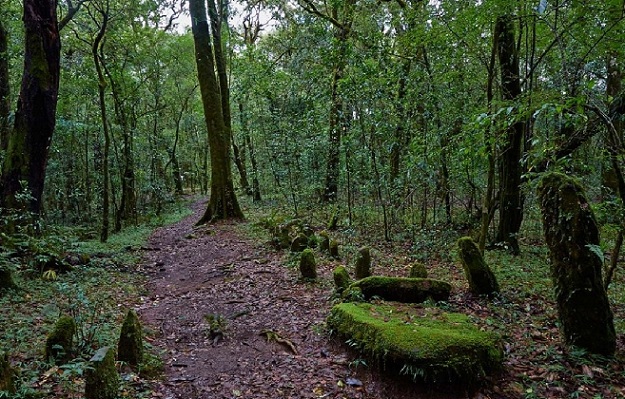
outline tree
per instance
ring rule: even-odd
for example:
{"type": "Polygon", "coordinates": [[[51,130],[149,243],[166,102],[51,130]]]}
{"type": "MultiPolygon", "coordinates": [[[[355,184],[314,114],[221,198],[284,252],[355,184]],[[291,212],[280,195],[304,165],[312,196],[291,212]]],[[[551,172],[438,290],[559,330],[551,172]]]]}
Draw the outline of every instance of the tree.
{"type": "Polygon", "coordinates": [[[23,20],[25,31],[24,69],[14,125],[13,129],[7,134],[6,154],[2,168],[2,175],[0,179],[0,205],[4,208],[29,211],[35,219],[40,216],[43,206],[42,201],[48,153],[56,123],[56,109],[59,85],[60,67],[60,40],[56,10],[56,0],[24,0],[23,20]],[[21,203],[19,194],[27,191],[30,197],[25,205],[21,203]]]}
{"type": "MultiPolygon", "coordinates": [[[[242,218],[243,214],[239,206],[234,190],[230,161],[231,134],[228,128],[229,124],[225,122],[222,104],[222,95],[218,81],[215,74],[216,68],[205,4],[205,0],[190,0],[189,3],[195,48],[195,56],[205,119],[208,132],[211,161],[211,187],[209,203],[203,216],[197,223],[202,224],[221,219],[234,218],[242,218]]],[[[211,9],[216,8],[213,2],[211,9]]]]}

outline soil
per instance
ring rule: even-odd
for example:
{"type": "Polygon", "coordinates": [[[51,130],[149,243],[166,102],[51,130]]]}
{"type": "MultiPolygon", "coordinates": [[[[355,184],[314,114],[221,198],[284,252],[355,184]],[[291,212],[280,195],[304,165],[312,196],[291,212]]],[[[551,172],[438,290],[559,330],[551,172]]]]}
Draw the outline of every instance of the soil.
{"type": "Polygon", "coordinates": [[[197,202],[193,215],[174,225],[158,229],[151,238],[144,260],[144,268],[150,271],[148,294],[139,312],[146,326],[153,330],[151,344],[162,351],[165,364],[165,377],[157,386],[153,397],[194,399],[203,398],[428,398],[438,399],[465,398],[467,394],[434,392],[404,379],[387,374],[372,365],[364,367],[361,359],[344,344],[330,337],[325,328],[325,319],[331,306],[333,261],[325,259],[318,263],[319,282],[313,284],[299,281],[297,268],[284,264],[288,255],[245,237],[237,222],[225,222],[199,227],[192,226],[200,217],[205,205],[197,202]],[[220,322],[211,324],[209,318],[220,322]]]}

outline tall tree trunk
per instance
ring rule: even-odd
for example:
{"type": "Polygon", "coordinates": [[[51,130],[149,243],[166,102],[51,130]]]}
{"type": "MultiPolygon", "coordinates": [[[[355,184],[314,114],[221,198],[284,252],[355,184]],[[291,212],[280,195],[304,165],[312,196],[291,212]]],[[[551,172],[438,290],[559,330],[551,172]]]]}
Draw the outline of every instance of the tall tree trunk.
{"type": "MultiPolygon", "coordinates": [[[[499,188],[500,192],[499,203],[499,222],[497,236],[497,241],[505,243],[513,254],[519,254],[520,250],[517,238],[523,218],[523,204],[520,186],[521,182],[522,168],[520,163],[522,152],[525,125],[524,121],[518,121],[507,129],[503,145],[499,167],[499,188]]],[[[512,15],[498,17],[495,28],[498,54],[501,72],[501,79],[503,99],[512,103],[521,97],[521,83],[519,73],[519,59],[516,46],[514,25],[512,15]]]]}
{"type": "Polygon", "coordinates": [[[25,209],[38,219],[42,210],[42,199],[49,148],[55,127],[56,111],[60,71],[60,43],[55,0],[24,0],[23,15],[25,35],[24,69],[15,119],[14,129],[8,135],[5,159],[2,168],[0,205],[5,208],[14,209],[25,209]],[[26,189],[31,197],[26,206],[20,203],[17,194],[26,189]],[[22,187],[22,181],[26,181],[26,186],[22,187]]]}
{"type": "Polygon", "coordinates": [[[230,218],[242,218],[243,214],[239,206],[234,190],[230,161],[231,135],[224,118],[220,88],[215,73],[215,68],[205,4],[203,0],[189,0],[189,4],[195,48],[195,54],[204,113],[208,133],[211,161],[211,188],[209,204],[203,216],[197,223],[202,224],[215,220],[230,218]]]}
{"type": "Polygon", "coordinates": [[[232,149],[233,149],[234,161],[240,176],[240,182],[243,192],[248,193],[250,192],[249,184],[247,176],[247,172],[238,147],[235,142],[232,132],[231,120],[230,93],[227,75],[226,60],[224,54],[224,45],[221,34],[222,26],[222,22],[227,24],[226,3],[220,2],[220,10],[218,10],[214,0],[208,0],[208,13],[211,23],[211,29],[213,37],[213,42],[214,52],[221,97],[222,111],[225,125],[231,137],[232,149]]]}
{"type": "Polygon", "coordinates": [[[109,236],[110,202],[110,181],[109,162],[111,141],[108,126],[107,112],[105,98],[106,82],[101,63],[100,53],[108,23],[108,2],[105,10],[99,10],[102,17],[102,22],[98,33],[92,45],[92,55],[98,78],[98,84],[99,102],[101,122],[104,135],[104,146],[102,160],[102,176],[103,180],[102,197],[102,221],[100,237],[101,242],[106,242],[109,236]]]}
{"type": "Polygon", "coordinates": [[[241,129],[243,134],[243,144],[247,149],[249,154],[252,171],[252,185],[250,193],[254,202],[262,201],[261,200],[260,186],[258,178],[258,167],[254,147],[250,135],[249,128],[243,102],[239,101],[238,105],[241,125],[241,129]]]}
{"type": "Polygon", "coordinates": [[[8,34],[1,20],[0,23],[0,150],[6,150],[9,128],[10,100],[10,84],[8,60],[8,34]]]}

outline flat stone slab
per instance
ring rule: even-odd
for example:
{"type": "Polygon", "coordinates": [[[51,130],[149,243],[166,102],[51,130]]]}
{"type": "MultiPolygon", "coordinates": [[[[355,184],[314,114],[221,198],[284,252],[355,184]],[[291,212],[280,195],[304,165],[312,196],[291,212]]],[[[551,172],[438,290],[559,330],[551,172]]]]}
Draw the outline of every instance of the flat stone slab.
{"type": "Polygon", "coordinates": [[[369,299],[374,296],[386,300],[407,303],[420,303],[425,301],[429,298],[438,301],[447,301],[450,295],[451,287],[449,283],[434,279],[420,278],[409,278],[378,276],[371,276],[366,278],[359,280],[350,285],[347,292],[354,287],[360,289],[365,299],[369,299]]]}
{"type": "Polygon", "coordinates": [[[327,321],[328,325],[332,332],[347,340],[351,346],[372,357],[382,366],[409,376],[418,381],[437,383],[450,383],[461,386],[471,386],[501,367],[503,359],[503,351],[500,337],[496,333],[480,331],[464,314],[444,312],[436,307],[393,306],[386,304],[379,305],[367,303],[342,303],[333,307],[327,321]]]}

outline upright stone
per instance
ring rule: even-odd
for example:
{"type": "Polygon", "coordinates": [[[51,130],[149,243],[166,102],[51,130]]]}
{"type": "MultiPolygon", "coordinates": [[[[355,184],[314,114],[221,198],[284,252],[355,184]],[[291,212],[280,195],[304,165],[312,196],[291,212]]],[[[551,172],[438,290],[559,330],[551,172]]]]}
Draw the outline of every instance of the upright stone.
{"type": "Polygon", "coordinates": [[[323,231],[319,233],[319,247],[320,251],[325,251],[329,252],[330,242],[329,234],[325,231],[323,231]]]}
{"type": "Polygon", "coordinates": [[[56,364],[63,364],[71,359],[71,352],[73,344],[73,338],[76,331],[76,324],[73,318],[66,316],[61,316],[57,321],[52,332],[48,336],[46,340],[45,353],[46,360],[54,360],[56,364]]]}
{"type": "Polygon", "coordinates": [[[131,309],[129,310],[122,326],[120,337],[118,344],[118,360],[127,362],[129,364],[135,366],[142,362],[143,358],[143,348],[142,329],[140,321],[135,311],[131,309]]]}
{"type": "Polygon", "coordinates": [[[95,355],[90,360],[90,366],[85,372],[85,399],[116,399],[118,394],[120,385],[120,378],[115,366],[115,355],[113,350],[109,347],[103,347],[97,351],[95,355]]]}
{"type": "Polygon", "coordinates": [[[0,392],[7,392],[10,394],[14,394],[16,391],[14,383],[15,372],[10,363],[8,357],[7,353],[0,352],[0,392]]]}
{"type": "Polygon", "coordinates": [[[469,237],[463,237],[458,240],[459,254],[466,277],[469,283],[470,292],[476,295],[486,295],[491,296],[499,291],[499,286],[495,276],[485,261],[475,242],[469,237]]]}
{"type": "Polygon", "coordinates": [[[336,290],[338,293],[342,293],[351,283],[350,277],[345,267],[343,266],[337,266],[333,271],[333,278],[336,290]]]}
{"type": "Polygon", "coordinates": [[[5,266],[0,265],[0,295],[1,297],[4,291],[12,289],[16,287],[16,286],[13,280],[11,270],[5,266]]]}
{"type": "Polygon", "coordinates": [[[613,317],[603,283],[602,274],[603,261],[600,256],[598,227],[593,213],[582,188],[574,179],[559,173],[549,173],[542,178],[538,187],[545,239],[550,251],[550,265],[563,337],[566,344],[582,348],[592,353],[610,356],[614,354],[616,346],[616,338],[613,317]]]}
{"type": "Polygon", "coordinates": [[[302,278],[307,279],[313,280],[317,278],[316,263],[313,251],[310,249],[305,249],[301,254],[299,266],[300,271],[302,278]]]}
{"type": "Polygon", "coordinates": [[[359,249],[358,254],[356,258],[355,271],[355,276],[357,280],[359,280],[371,276],[371,259],[369,247],[366,246],[359,249]]]}
{"type": "Polygon", "coordinates": [[[423,263],[417,262],[416,262],[411,265],[409,272],[409,278],[426,278],[428,277],[428,273],[426,267],[423,263]]]}
{"type": "Polygon", "coordinates": [[[341,258],[340,257],[339,252],[339,245],[337,241],[333,239],[332,238],[329,242],[329,254],[332,258],[337,259],[341,258]]]}

